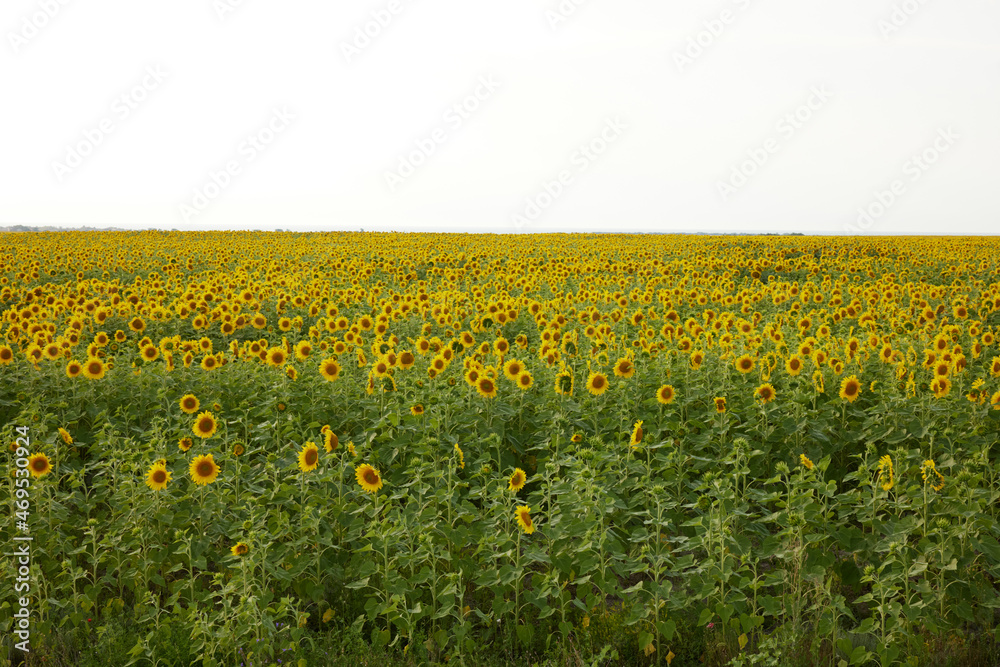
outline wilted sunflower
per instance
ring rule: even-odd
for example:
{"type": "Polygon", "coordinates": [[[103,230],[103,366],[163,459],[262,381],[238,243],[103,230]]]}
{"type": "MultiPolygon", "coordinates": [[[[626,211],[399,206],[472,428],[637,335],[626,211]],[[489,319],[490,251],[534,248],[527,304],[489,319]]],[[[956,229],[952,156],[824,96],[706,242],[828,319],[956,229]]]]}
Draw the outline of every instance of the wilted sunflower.
{"type": "Polygon", "coordinates": [[[637,420],[634,425],[630,440],[630,445],[633,449],[637,447],[641,441],[644,433],[642,428],[643,422],[642,420],[637,420]]]}
{"type": "Polygon", "coordinates": [[[603,372],[590,372],[586,385],[587,390],[593,395],[597,396],[602,394],[608,389],[608,378],[603,372]]]}
{"type": "Polygon", "coordinates": [[[217,422],[211,412],[205,411],[198,415],[192,428],[195,435],[205,439],[212,437],[216,431],[217,427],[217,422]]]}
{"type": "Polygon", "coordinates": [[[341,370],[341,367],[337,360],[332,358],[328,358],[321,362],[319,369],[320,374],[328,381],[332,381],[336,380],[341,370]]]}
{"type": "Polygon", "coordinates": [[[165,489],[171,478],[171,474],[166,470],[165,465],[161,465],[159,461],[150,466],[145,482],[153,491],[159,491],[165,489]]]}
{"type": "Polygon", "coordinates": [[[200,401],[192,394],[186,394],[179,400],[180,409],[187,414],[194,414],[200,406],[200,401]]]}
{"type": "Polygon", "coordinates": [[[764,404],[771,402],[775,397],[775,391],[773,386],[769,383],[766,383],[759,386],[755,391],[754,396],[764,404]]]}
{"type": "Polygon", "coordinates": [[[516,492],[520,491],[526,485],[526,474],[521,468],[515,468],[509,479],[508,486],[509,490],[516,492]]]}
{"type": "Polygon", "coordinates": [[[674,388],[670,385],[664,384],[656,391],[656,398],[659,403],[664,405],[672,403],[676,396],[674,388]]]}
{"type": "Polygon", "coordinates": [[[298,456],[298,466],[301,471],[306,472],[314,470],[318,467],[318,459],[319,451],[317,446],[310,441],[305,443],[298,456]]]}
{"type": "Polygon", "coordinates": [[[375,493],[382,488],[383,484],[379,471],[368,464],[362,464],[356,468],[355,471],[356,480],[365,492],[375,493]]]}
{"type": "Polygon", "coordinates": [[[237,557],[241,557],[245,555],[249,552],[249,547],[246,543],[242,542],[238,542],[231,547],[231,551],[232,555],[237,557]]]}
{"type": "Polygon", "coordinates": [[[845,377],[841,383],[839,394],[840,398],[853,402],[856,400],[862,391],[860,382],[856,376],[852,376],[845,377]]]}
{"type": "Polygon", "coordinates": [[[534,527],[533,522],[530,516],[530,506],[517,506],[515,512],[517,522],[525,534],[532,534],[534,531],[534,527]]]}
{"type": "Polygon", "coordinates": [[[28,459],[28,469],[31,475],[36,478],[39,478],[51,472],[52,468],[51,462],[44,453],[38,453],[31,455],[28,459]]]}
{"type": "Polygon", "coordinates": [[[199,485],[206,485],[215,481],[219,472],[219,467],[215,462],[212,454],[196,456],[190,464],[189,471],[194,482],[199,485]]]}
{"type": "Polygon", "coordinates": [[[480,396],[484,398],[494,398],[497,394],[496,384],[492,379],[486,376],[480,376],[476,385],[476,389],[480,396]]]}

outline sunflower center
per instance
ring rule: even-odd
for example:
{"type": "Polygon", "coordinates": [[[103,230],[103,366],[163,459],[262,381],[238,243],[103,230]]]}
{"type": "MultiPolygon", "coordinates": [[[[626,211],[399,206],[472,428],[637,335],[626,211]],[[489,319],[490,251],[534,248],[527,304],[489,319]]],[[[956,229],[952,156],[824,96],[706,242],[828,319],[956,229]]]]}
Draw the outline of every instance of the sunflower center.
{"type": "Polygon", "coordinates": [[[372,485],[376,485],[379,480],[377,473],[373,470],[368,469],[364,472],[363,476],[367,484],[372,485]]]}
{"type": "Polygon", "coordinates": [[[37,472],[41,472],[45,471],[47,465],[45,459],[37,459],[32,462],[32,468],[37,472]]]}
{"type": "Polygon", "coordinates": [[[197,471],[199,476],[203,477],[207,477],[211,475],[215,467],[209,462],[205,461],[200,463],[197,467],[197,471]]]}
{"type": "Polygon", "coordinates": [[[159,484],[165,482],[166,478],[166,472],[163,470],[157,469],[159,470],[154,471],[153,478],[154,482],[159,484]]]}
{"type": "Polygon", "coordinates": [[[311,466],[315,464],[318,457],[318,453],[314,450],[311,449],[306,452],[305,459],[306,464],[311,466]]]}

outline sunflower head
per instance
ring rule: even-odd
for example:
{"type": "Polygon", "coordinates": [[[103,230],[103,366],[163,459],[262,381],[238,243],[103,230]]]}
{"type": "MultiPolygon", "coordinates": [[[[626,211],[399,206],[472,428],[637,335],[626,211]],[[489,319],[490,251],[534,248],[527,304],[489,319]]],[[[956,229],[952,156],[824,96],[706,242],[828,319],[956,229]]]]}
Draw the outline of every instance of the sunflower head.
{"type": "Polygon", "coordinates": [[[529,506],[517,506],[515,512],[515,516],[518,524],[525,534],[532,534],[534,531],[534,525],[530,513],[531,510],[529,506]]]}
{"type": "Polygon", "coordinates": [[[356,467],[355,472],[356,480],[365,492],[375,493],[383,487],[383,482],[379,471],[366,463],[356,467]]]}
{"type": "Polygon", "coordinates": [[[516,493],[524,487],[526,483],[526,474],[521,468],[515,468],[508,481],[508,489],[516,493]]]}
{"type": "Polygon", "coordinates": [[[160,491],[166,488],[167,484],[171,478],[171,474],[166,469],[165,464],[161,461],[156,461],[150,468],[147,474],[145,482],[153,491],[160,491]]]}
{"type": "Polygon", "coordinates": [[[662,385],[657,391],[656,396],[658,403],[665,405],[672,403],[675,398],[675,391],[672,385],[662,385]]]}
{"type": "Polygon", "coordinates": [[[190,464],[189,471],[194,482],[198,485],[206,485],[215,481],[219,472],[219,467],[215,462],[212,454],[196,456],[190,464]]]}
{"type": "Polygon", "coordinates": [[[215,434],[217,427],[217,423],[212,412],[204,411],[198,415],[192,429],[195,435],[204,439],[210,438],[215,434]]]}
{"type": "Polygon", "coordinates": [[[52,465],[47,456],[43,453],[38,453],[31,455],[28,459],[28,470],[33,477],[38,478],[48,474],[52,469],[52,465]]]}
{"type": "Polygon", "coordinates": [[[311,442],[306,442],[299,454],[298,459],[298,466],[301,471],[306,472],[314,470],[318,467],[319,450],[315,443],[311,442]]]}
{"type": "Polygon", "coordinates": [[[716,412],[720,414],[725,413],[726,409],[726,399],[723,397],[715,397],[713,400],[716,412]]]}
{"type": "Polygon", "coordinates": [[[249,552],[249,547],[246,543],[242,542],[239,542],[231,547],[231,551],[232,555],[237,557],[241,557],[245,555],[249,552]]]}

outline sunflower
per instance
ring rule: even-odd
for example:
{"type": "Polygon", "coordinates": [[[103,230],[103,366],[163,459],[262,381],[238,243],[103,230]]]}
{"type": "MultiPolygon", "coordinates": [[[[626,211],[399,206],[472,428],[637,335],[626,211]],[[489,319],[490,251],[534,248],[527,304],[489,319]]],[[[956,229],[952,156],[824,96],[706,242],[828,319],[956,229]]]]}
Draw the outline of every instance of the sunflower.
{"type": "Polygon", "coordinates": [[[756,398],[764,404],[771,402],[775,397],[775,391],[773,386],[769,383],[766,383],[761,385],[756,389],[754,394],[756,398]]]}
{"type": "Polygon", "coordinates": [[[508,489],[516,493],[524,487],[526,483],[526,474],[521,468],[516,468],[509,478],[508,489]]]}
{"type": "Polygon", "coordinates": [[[199,414],[196,419],[195,423],[192,428],[195,435],[205,439],[212,437],[216,431],[217,427],[217,422],[211,412],[206,411],[199,414]]]}
{"type": "Polygon", "coordinates": [[[150,345],[146,345],[141,349],[140,354],[143,360],[148,362],[155,361],[159,356],[159,350],[157,347],[150,345]]]}
{"type": "Polygon", "coordinates": [[[242,542],[238,542],[231,547],[231,551],[232,555],[237,557],[241,557],[245,555],[249,552],[249,547],[246,543],[242,542]]]}
{"type": "Polygon", "coordinates": [[[379,471],[368,464],[362,464],[356,468],[355,471],[356,480],[365,492],[375,493],[382,488],[383,484],[379,471]]]}
{"type": "Polygon", "coordinates": [[[635,369],[634,365],[630,359],[626,358],[620,358],[616,363],[613,371],[616,376],[624,378],[630,378],[634,375],[635,369]]]}
{"type": "Polygon", "coordinates": [[[332,381],[336,380],[341,370],[341,367],[336,359],[328,358],[321,362],[319,369],[320,374],[328,381],[332,381]]]}
{"type": "Polygon", "coordinates": [[[885,455],[879,459],[879,464],[877,470],[877,480],[882,486],[883,490],[887,491],[891,490],[894,485],[894,471],[892,461],[890,455],[885,455]]]}
{"type": "Polygon", "coordinates": [[[726,412],[726,399],[723,397],[715,397],[713,400],[715,407],[717,413],[722,414],[726,412]]]}
{"type": "Polygon", "coordinates": [[[530,516],[530,506],[517,506],[515,512],[517,522],[525,534],[532,534],[534,531],[534,527],[533,522],[530,516]]]}
{"type": "Polygon", "coordinates": [[[145,482],[153,491],[159,491],[165,489],[171,478],[171,474],[166,470],[165,465],[160,465],[159,461],[150,466],[145,482]]]}
{"type": "Polygon", "coordinates": [[[860,381],[853,375],[844,378],[841,384],[839,394],[840,398],[853,402],[856,400],[862,391],[860,381]]]}
{"type": "Polygon", "coordinates": [[[318,467],[319,450],[315,443],[310,441],[305,443],[298,456],[298,466],[301,471],[306,472],[314,470],[318,467]]]}
{"type": "Polygon", "coordinates": [[[193,445],[193,440],[189,437],[182,437],[178,442],[178,447],[181,451],[186,452],[190,450],[193,445]]]}
{"type": "Polygon", "coordinates": [[[819,393],[825,393],[825,387],[823,374],[821,370],[817,370],[813,372],[812,380],[815,390],[819,393]]]}
{"type": "Polygon", "coordinates": [[[529,372],[525,370],[517,376],[516,383],[519,388],[523,390],[527,390],[532,386],[533,382],[533,378],[529,372]]]}
{"type": "Polygon", "coordinates": [[[9,364],[13,361],[14,355],[13,351],[10,347],[6,345],[2,345],[0,348],[0,364],[4,365],[9,364]]]}
{"type": "Polygon", "coordinates": [[[484,375],[477,380],[476,389],[480,396],[484,398],[494,398],[497,394],[496,384],[491,378],[484,375]]]}
{"type": "Polygon", "coordinates": [[[410,411],[413,416],[420,416],[424,414],[425,410],[423,405],[418,403],[411,407],[410,411]]]}
{"type": "Polygon", "coordinates": [[[1000,410],[1000,390],[999,390],[991,396],[990,400],[991,406],[992,404],[994,410],[1000,410]]]}
{"type": "Polygon", "coordinates": [[[198,399],[192,394],[186,394],[179,400],[180,407],[182,411],[188,414],[193,414],[198,410],[200,403],[198,399]]]}
{"type": "Polygon", "coordinates": [[[465,466],[464,453],[457,442],[454,444],[454,449],[458,457],[458,465],[459,469],[464,469],[465,466]]]}
{"type": "Polygon", "coordinates": [[[735,366],[738,371],[744,374],[746,374],[752,371],[754,367],[754,361],[748,354],[744,354],[735,361],[735,366]]]}
{"type": "Polygon", "coordinates": [[[503,373],[505,377],[512,382],[516,381],[518,377],[524,369],[524,365],[519,361],[515,359],[508,360],[503,368],[503,373]]]}
{"type": "Polygon", "coordinates": [[[939,491],[943,489],[945,485],[945,481],[944,477],[936,468],[935,462],[929,459],[924,461],[921,467],[922,478],[925,484],[930,480],[932,481],[932,487],[935,491],[939,491]],[[936,480],[931,479],[931,474],[936,475],[936,480]]]}
{"type": "Polygon", "coordinates": [[[786,360],[785,367],[789,375],[796,376],[801,372],[803,365],[801,358],[797,355],[793,355],[786,360]]]}
{"type": "Polygon", "coordinates": [[[637,448],[642,439],[644,433],[642,427],[643,423],[642,419],[635,422],[629,443],[632,448],[637,448]]]}
{"type": "Polygon", "coordinates": [[[267,352],[267,363],[273,367],[281,367],[286,361],[288,356],[284,349],[278,346],[270,348],[267,352]]]}
{"type": "Polygon", "coordinates": [[[28,459],[28,468],[32,477],[39,478],[51,472],[52,468],[51,462],[44,453],[38,453],[31,455],[28,459]]]}
{"type": "Polygon", "coordinates": [[[593,395],[598,396],[604,393],[608,387],[608,378],[603,372],[593,372],[589,374],[586,385],[587,390],[593,395]]]}
{"type": "Polygon", "coordinates": [[[573,389],[573,379],[569,372],[563,371],[555,376],[555,393],[562,395],[572,395],[573,389]]]}
{"type": "Polygon", "coordinates": [[[664,405],[672,403],[675,398],[675,391],[672,385],[663,384],[656,392],[656,398],[659,403],[664,405]]]}
{"type": "Polygon", "coordinates": [[[335,451],[339,448],[339,437],[331,430],[326,430],[324,433],[324,448],[327,453],[331,453],[335,451]]]}
{"type": "Polygon", "coordinates": [[[415,362],[415,358],[412,352],[408,351],[402,351],[398,357],[398,364],[401,369],[406,370],[412,367],[415,362]]]}
{"type": "Polygon", "coordinates": [[[58,433],[65,444],[69,445],[73,445],[73,440],[70,434],[63,427],[58,428],[58,433]]]}
{"type": "Polygon", "coordinates": [[[993,357],[990,367],[990,372],[991,376],[996,377],[1000,377],[1000,356],[996,357],[993,357]]]}
{"type": "Polygon", "coordinates": [[[194,483],[200,485],[206,485],[215,481],[219,472],[219,467],[215,462],[212,454],[196,456],[190,464],[189,471],[194,483]]]}
{"type": "Polygon", "coordinates": [[[800,455],[800,464],[808,470],[813,470],[814,464],[804,453],[800,455]]]}
{"type": "Polygon", "coordinates": [[[571,437],[571,441],[575,443],[578,443],[583,441],[583,435],[580,433],[573,433],[575,434],[571,437]]]}
{"type": "Polygon", "coordinates": [[[938,376],[931,382],[930,387],[936,398],[945,398],[950,392],[952,385],[951,381],[946,376],[938,376]]]}
{"type": "Polygon", "coordinates": [[[85,363],[83,367],[83,373],[86,378],[94,380],[104,378],[106,367],[104,363],[101,359],[94,357],[90,357],[85,363]]]}
{"type": "Polygon", "coordinates": [[[141,317],[135,317],[128,323],[129,329],[135,332],[140,333],[145,330],[146,325],[141,317]]]}

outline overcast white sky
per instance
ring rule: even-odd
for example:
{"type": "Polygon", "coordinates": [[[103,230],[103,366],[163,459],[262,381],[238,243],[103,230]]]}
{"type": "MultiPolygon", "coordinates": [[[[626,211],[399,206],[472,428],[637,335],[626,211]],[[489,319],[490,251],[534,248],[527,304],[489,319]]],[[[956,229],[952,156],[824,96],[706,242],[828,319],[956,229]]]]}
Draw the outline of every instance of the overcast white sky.
{"type": "Polygon", "coordinates": [[[994,0],[506,0],[372,0],[337,3],[315,0],[178,0],[166,4],[129,0],[5,0],[0,11],[0,226],[13,224],[142,228],[545,232],[550,231],[737,231],[990,234],[1000,232],[1000,4],[994,0]]]}

